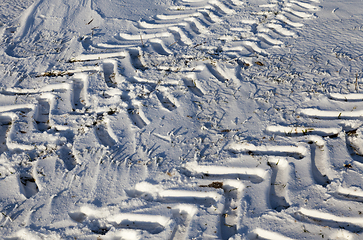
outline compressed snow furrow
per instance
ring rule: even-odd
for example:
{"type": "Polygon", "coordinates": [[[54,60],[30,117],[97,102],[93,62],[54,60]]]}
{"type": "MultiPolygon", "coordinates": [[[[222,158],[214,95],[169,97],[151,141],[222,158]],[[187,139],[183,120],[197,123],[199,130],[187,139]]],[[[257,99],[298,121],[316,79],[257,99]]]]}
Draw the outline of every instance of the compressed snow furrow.
{"type": "Polygon", "coordinates": [[[150,197],[154,200],[163,202],[190,203],[196,203],[206,205],[211,205],[216,204],[222,200],[222,195],[214,191],[208,191],[200,189],[196,190],[169,189],[165,190],[158,186],[152,185],[146,182],[143,182],[135,185],[135,192],[136,196],[142,196],[145,198],[150,198],[150,197]]]}
{"type": "Polygon", "coordinates": [[[280,24],[272,23],[268,23],[270,24],[266,24],[266,28],[267,27],[273,30],[279,34],[286,37],[292,37],[296,36],[296,33],[290,30],[289,30],[281,25],[280,24]]]}
{"type": "Polygon", "coordinates": [[[129,115],[130,119],[134,125],[141,129],[142,128],[146,126],[150,123],[149,121],[144,114],[140,107],[138,103],[134,102],[133,104],[131,100],[129,100],[127,111],[129,115]]]}
{"type": "Polygon", "coordinates": [[[280,20],[281,22],[285,23],[290,26],[296,28],[302,27],[305,25],[303,24],[298,22],[294,22],[289,19],[283,14],[280,14],[276,16],[276,19],[280,20]]]}
{"type": "Polygon", "coordinates": [[[289,165],[287,160],[283,158],[278,158],[274,157],[269,159],[268,164],[271,168],[273,172],[271,178],[271,185],[269,197],[270,204],[272,209],[279,211],[286,209],[290,207],[288,200],[287,192],[288,178],[288,170],[289,165]]]}
{"type": "Polygon", "coordinates": [[[252,53],[258,53],[262,55],[267,55],[267,52],[258,46],[255,41],[242,41],[241,44],[252,53]]]}
{"type": "Polygon", "coordinates": [[[267,155],[286,156],[294,156],[294,157],[299,159],[303,158],[307,155],[308,151],[305,147],[301,146],[272,146],[267,145],[263,146],[257,146],[252,144],[244,143],[232,143],[228,145],[227,145],[226,149],[232,152],[237,153],[243,152],[249,154],[267,155]]]}
{"type": "MultiPolygon", "coordinates": [[[[134,68],[139,70],[143,71],[147,69],[145,61],[143,57],[143,55],[144,55],[142,50],[139,46],[138,48],[129,48],[128,51],[128,55],[129,53],[131,63],[134,68]]],[[[114,71],[117,76],[116,64],[115,67],[114,71]]]]}
{"type": "MultiPolygon", "coordinates": [[[[146,182],[137,183],[134,190],[129,192],[136,197],[141,196],[147,199],[157,201],[168,203],[188,203],[199,204],[203,206],[217,205],[223,199],[219,192],[211,191],[207,188],[223,189],[224,193],[224,205],[223,210],[220,216],[221,222],[221,231],[222,239],[227,239],[237,233],[239,228],[240,208],[240,204],[242,197],[244,186],[240,181],[232,180],[226,180],[223,182],[214,182],[208,185],[200,185],[201,188],[193,190],[176,189],[170,190],[165,190],[160,186],[150,184],[146,182]]],[[[185,238],[192,216],[197,213],[197,209],[184,204],[180,206],[186,207],[188,211],[181,212],[180,210],[174,212],[174,217],[182,217],[181,221],[176,227],[172,235],[172,239],[181,239],[179,238],[174,238],[177,236],[185,238]],[[183,214],[185,216],[178,216],[183,214]]]]}
{"type": "Polygon", "coordinates": [[[30,198],[37,194],[39,191],[39,189],[35,179],[34,178],[31,173],[27,172],[26,172],[19,174],[19,187],[21,191],[21,192],[26,198],[30,198]]]}
{"type": "Polygon", "coordinates": [[[359,129],[355,129],[346,133],[346,142],[347,148],[351,153],[352,155],[363,156],[363,152],[362,143],[363,142],[362,135],[362,131],[359,127],[359,129]]]}
{"type": "Polygon", "coordinates": [[[206,165],[199,165],[193,162],[191,162],[184,165],[184,168],[193,175],[201,175],[207,177],[207,176],[223,178],[239,178],[245,180],[249,180],[256,183],[264,181],[266,175],[266,171],[260,168],[245,168],[233,167],[206,165]]]}
{"type": "Polygon", "coordinates": [[[202,13],[198,12],[193,12],[195,13],[185,14],[176,14],[166,15],[162,14],[160,15],[156,15],[156,18],[160,20],[170,20],[183,19],[191,17],[201,17],[202,15],[202,13]]]}
{"type": "Polygon", "coordinates": [[[173,35],[169,32],[159,32],[161,33],[157,33],[151,34],[153,33],[147,34],[142,34],[138,35],[122,33],[119,34],[120,38],[127,41],[136,41],[134,40],[140,41],[141,39],[145,40],[159,38],[167,38],[172,36],[173,35]]]}
{"type": "Polygon", "coordinates": [[[184,83],[192,93],[199,97],[202,97],[205,93],[205,91],[201,88],[199,83],[196,79],[196,77],[195,73],[189,73],[184,79],[184,83]]]}
{"type": "Polygon", "coordinates": [[[117,138],[110,127],[109,123],[109,119],[105,117],[103,117],[102,120],[95,125],[95,129],[96,135],[100,142],[102,144],[107,147],[107,146],[111,147],[117,143],[118,142],[117,138]]]}
{"type": "MultiPolygon", "coordinates": [[[[82,66],[84,67],[79,67],[75,69],[63,71],[57,70],[49,71],[41,73],[36,77],[48,77],[67,76],[71,76],[78,73],[87,72],[98,72],[102,70],[99,66],[82,66]]],[[[64,84],[52,84],[50,85],[54,85],[54,90],[61,89],[65,88],[65,86],[61,86],[64,84]]],[[[51,88],[51,86],[47,86],[42,90],[39,91],[48,91],[49,88],[51,88]]]]}
{"type": "MultiPolygon", "coordinates": [[[[186,17],[182,22],[172,23],[160,23],[158,22],[154,23],[150,23],[142,21],[138,21],[138,26],[139,28],[150,29],[150,30],[155,29],[166,29],[172,27],[188,27],[194,32],[197,34],[206,33],[208,33],[208,30],[206,30],[207,26],[206,26],[196,17],[186,17]]],[[[144,35],[140,35],[140,39],[142,39],[144,35]]],[[[153,39],[155,38],[150,38],[153,39]]]]}
{"type": "Polygon", "coordinates": [[[197,3],[204,2],[202,3],[206,2],[205,3],[209,1],[207,0],[180,0],[181,2],[188,3],[197,3]]]}
{"type": "Polygon", "coordinates": [[[24,110],[29,111],[34,110],[36,106],[33,104],[17,104],[15,105],[10,105],[0,106],[0,113],[5,112],[19,111],[24,110]]]}
{"type": "Polygon", "coordinates": [[[171,55],[173,53],[165,44],[161,39],[153,39],[149,40],[149,42],[151,45],[154,51],[161,55],[171,55]]]}
{"type": "Polygon", "coordinates": [[[58,151],[59,156],[61,160],[62,160],[65,167],[68,171],[72,171],[80,162],[77,161],[77,157],[74,154],[73,147],[70,147],[66,145],[64,146],[62,146],[58,151]]]}
{"type": "Polygon", "coordinates": [[[190,18],[186,18],[185,21],[188,22],[190,27],[195,33],[200,34],[207,34],[210,32],[207,29],[208,26],[202,23],[201,20],[195,17],[188,17],[190,18]]]}
{"type": "Polygon", "coordinates": [[[158,81],[150,80],[142,78],[135,76],[131,77],[133,78],[128,79],[129,82],[134,83],[146,84],[154,86],[160,85],[161,86],[172,86],[179,85],[180,81],[176,80],[171,80],[167,79],[163,81],[158,81]]]}
{"type": "Polygon", "coordinates": [[[312,174],[316,182],[321,185],[325,186],[330,183],[329,161],[328,149],[327,149],[325,140],[321,137],[332,136],[337,136],[341,132],[341,128],[310,128],[292,127],[274,126],[270,126],[266,128],[266,132],[273,134],[291,136],[295,136],[310,135],[308,141],[311,145],[311,162],[312,174]]]}
{"type": "MultiPolygon", "coordinates": [[[[283,43],[282,41],[275,39],[268,35],[263,33],[260,33],[256,35],[263,41],[271,45],[282,45],[283,43]]],[[[260,49],[258,49],[256,50],[260,50],[264,52],[264,50],[260,49]]]]}
{"type": "Polygon", "coordinates": [[[210,203],[214,204],[218,202],[223,197],[219,194],[215,192],[190,191],[186,190],[163,190],[158,193],[159,197],[161,201],[172,202],[176,201],[177,202],[202,202],[206,204],[210,203]]]}
{"type": "Polygon", "coordinates": [[[122,44],[124,45],[116,44],[100,43],[96,43],[98,44],[94,44],[95,49],[96,48],[103,49],[127,49],[125,48],[135,47],[135,44],[122,44]]]}
{"type": "Polygon", "coordinates": [[[79,74],[74,76],[73,80],[72,89],[72,106],[74,110],[81,110],[86,106],[88,105],[87,89],[88,87],[88,76],[84,74],[79,74]]]}
{"type": "Polygon", "coordinates": [[[174,220],[176,220],[177,224],[174,229],[171,235],[170,240],[180,240],[187,239],[188,235],[188,231],[193,217],[197,212],[198,210],[194,205],[190,205],[182,204],[183,205],[178,205],[172,209],[173,213],[174,220]]]}
{"type": "Polygon", "coordinates": [[[167,93],[167,89],[165,87],[159,86],[161,87],[157,87],[155,92],[157,96],[157,97],[164,108],[170,111],[172,111],[176,109],[177,108],[176,101],[172,96],[167,93]]]}
{"type": "Polygon", "coordinates": [[[126,54],[124,51],[120,51],[122,52],[106,53],[92,54],[88,54],[80,55],[76,57],[70,59],[70,62],[83,62],[87,61],[104,59],[111,58],[124,58],[126,54]]]}
{"type": "Polygon", "coordinates": [[[345,101],[363,101],[363,94],[355,93],[345,94],[335,93],[331,93],[330,92],[329,97],[334,100],[345,101]]]}
{"type": "Polygon", "coordinates": [[[306,12],[302,12],[300,11],[294,10],[288,7],[284,7],[286,8],[282,8],[284,9],[282,10],[290,13],[300,18],[304,19],[308,19],[313,17],[315,15],[306,12]]]}
{"type": "Polygon", "coordinates": [[[50,84],[46,86],[36,89],[32,89],[14,88],[9,88],[2,90],[2,93],[8,95],[12,94],[16,95],[27,94],[37,94],[47,92],[62,91],[66,91],[70,89],[71,87],[69,83],[62,83],[58,84],[50,84]]]}
{"type": "Polygon", "coordinates": [[[348,188],[339,187],[333,194],[338,197],[353,201],[363,202],[363,191],[359,189],[360,190],[356,189],[348,188]]]}
{"type": "Polygon", "coordinates": [[[314,108],[307,108],[309,109],[304,109],[298,110],[298,114],[308,117],[322,119],[361,119],[363,116],[363,110],[351,111],[333,111],[321,110],[314,108]]]}
{"type": "Polygon", "coordinates": [[[239,228],[239,222],[241,217],[240,214],[240,208],[243,192],[245,186],[239,181],[235,180],[228,180],[223,182],[223,186],[222,187],[224,191],[225,201],[224,209],[221,216],[221,231],[222,239],[229,239],[238,232],[239,228]]]}
{"type": "Polygon", "coordinates": [[[184,73],[188,72],[192,73],[199,72],[203,71],[206,67],[204,64],[202,65],[198,65],[194,67],[177,67],[163,66],[159,66],[156,68],[160,71],[180,72],[184,73]]]}
{"type": "Polygon", "coordinates": [[[224,50],[228,55],[233,57],[236,56],[250,56],[250,55],[255,53],[250,47],[250,50],[244,46],[235,46],[233,47],[225,47],[224,50]]]}
{"type": "Polygon", "coordinates": [[[209,9],[212,9],[213,11],[213,7],[209,8],[207,8],[199,10],[199,12],[203,14],[203,17],[207,19],[209,22],[214,23],[218,23],[224,21],[220,18],[222,17],[217,16],[214,12],[209,9]]]}
{"type": "MultiPolygon", "coordinates": [[[[128,192],[134,197],[141,197],[151,201],[156,201],[169,204],[176,203],[176,207],[172,208],[173,217],[176,222],[176,224],[170,238],[176,240],[188,238],[188,232],[193,216],[198,213],[198,208],[194,205],[198,205],[203,207],[208,206],[218,206],[224,200],[223,195],[220,194],[220,191],[212,191],[201,187],[207,187],[205,186],[201,186],[192,190],[180,189],[165,189],[160,185],[155,185],[145,182],[141,182],[135,185],[134,190],[128,192]]],[[[229,210],[229,205],[235,205],[232,199],[226,209],[229,210]]],[[[239,204],[239,199],[233,199],[239,204]]]]}
{"type": "Polygon", "coordinates": [[[320,137],[316,136],[312,136],[308,139],[312,145],[311,153],[312,161],[312,173],[316,182],[321,185],[325,186],[330,183],[329,174],[329,167],[328,159],[329,161],[328,149],[327,149],[325,141],[320,137]]]}
{"type": "Polygon", "coordinates": [[[51,128],[51,112],[53,108],[54,100],[54,95],[47,93],[48,94],[44,94],[39,97],[38,98],[38,102],[34,119],[35,119],[39,131],[46,131],[51,128]]]}
{"type": "Polygon", "coordinates": [[[210,64],[206,64],[206,66],[210,74],[214,76],[216,79],[222,83],[228,82],[229,80],[229,78],[227,77],[225,72],[221,69],[219,65],[215,64],[217,65],[210,64]]]}
{"type": "Polygon", "coordinates": [[[298,217],[301,217],[309,220],[312,221],[317,224],[336,228],[342,228],[346,229],[350,231],[360,231],[363,226],[363,218],[337,216],[329,213],[322,212],[322,211],[303,208],[300,208],[297,212],[298,217]]]}
{"type": "Polygon", "coordinates": [[[339,134],[342,130],[341,128],[325,128],[305,127],[296,127],[290,126],[292,127],[278,126],[269,126],[266,128],[266,132],[270,134],[280,135],[285,136],[295,136],[312,135],[316,135],[324,137],[327,136],[335,136],[339,134]]]}
{"type": "Polygon", "coordinates": [[[274,232],[265,230],[260,228],[257,228],[252,231],[252,232],[248,234],[248,239],[252,240],[256,239],[273,240],[293,240],[295,239],[289,238],[281,234],[274,232]]]}
{"type": "Polygon", "coordinates": [[[320,8],[312,4],[300,1],[294,0],[290,0],[290,2],[295,4],[308,10],[313,11],[318,11],[319,9],[320,8]]]}
{"type": "Polygon", "coordinates": [[[159,233],[164,230],[170,221],[170,219],[166,217],[162,216],[154,215],[138,214],[122,213],[124,214],[113,215],[106,218],[106,221],[112,225],[117,228],[123,228],[140,229],[145,230],[153,234],[155,234],[159,233]]]}
{"type": "MultiPolygon", "coordinates": [[[[157,22],[155,23],[151,23],[144,21],[139,21],[137,25],[138,25],[139,28],[150,29],[164,29],[169,27],[176,26],[180,25],[185,26],[185,24],[184,22],[172,23],[161,23],[157,22]]],[[[142,38],[142,35],[141,36],[142,38]]]]}
{"type": "Polygon", "coordinates": [[[170,223],[172,221],[168,218],[161,215],[141,214],[137,213],[122,213],[112,214],[106,210],[96,209],[92,209],[87,206],[82,206],[79,211],[68,213],[71,219],[77,222],[86,224],[91,221],[92,222],[96,220],[103,221],[108,224],[105,226],[94,224],[90,224],[89,227],[95,233],[103,234],[107,233],[110,229],[109,225],[110,225],[118,229],[136,229],[143,230],[147,231],[152,234],[157,234],[165,230],[166,226],[167,228],[170,223]]]}
{"type": "Polygon", "coordinates": [[[117,63],[116,61],[112,59],[107,59],[109,60],[104,60],[103,63],[102,68],[103,66],[103,73],[105,81],[108,87],[115,87],[121,82],[121,78],[117,70],[117,63]]]}
{"type": "Polygon", "coordinates": [[[232,9],[226,6],[223,2],[216,0],[210,0],[208,3],[212,5],[217,7],[218,8],[220,13],[225,14],[235,14],[236,12],[232,9]]]}
{"type": "Polygon", "coordinates": [[[191,45],[193,43],[190,37],[186,34],[182,28],[178,27],[169,27],[168,29],[174,36],[175,41],[179,43],[177,44],[184,45],[191,45]]]}
{"type": "Polygon", "coordinates": [[[3,113],[1,114],[0,115],[0,153],[2,153],[8,151],[8,146],[7,142],[9,141],[8,137],[12,127],[14,120],[15,117],[16,119],[16,115],[15,114],[3,113]]]}

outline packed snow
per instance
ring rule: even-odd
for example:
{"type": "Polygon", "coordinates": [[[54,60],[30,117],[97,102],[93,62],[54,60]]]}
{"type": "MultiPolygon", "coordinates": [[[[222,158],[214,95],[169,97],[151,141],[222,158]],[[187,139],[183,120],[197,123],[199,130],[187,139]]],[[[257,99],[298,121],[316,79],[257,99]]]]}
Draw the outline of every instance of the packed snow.
{"type": "Polygon", "coordinates": [[[2,239],[36,240],[41,239],[221,239],[225,240],[252,239],[363,239],[363,217],[363,69],[363,17],[362,0],[124,0],[0,0],[0,235],[2,239]]]}

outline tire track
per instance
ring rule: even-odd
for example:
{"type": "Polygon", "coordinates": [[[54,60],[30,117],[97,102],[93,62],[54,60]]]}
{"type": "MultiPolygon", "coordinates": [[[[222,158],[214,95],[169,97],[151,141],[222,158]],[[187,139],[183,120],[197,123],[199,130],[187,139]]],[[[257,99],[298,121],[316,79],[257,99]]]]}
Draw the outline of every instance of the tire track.
{"type": "MultiPolygon", "coordinates": [[[[119,33],[115,38],[121,45],[104,43],[94,44],[92,38],[87,39],[84,53],[69,60],[70,63],[82,65],[92,64],[99,65],[90,70],[79,68],[74,70],[58,71],[40,74],[41,77],[63,77],[77,73],[69,82],[58,86],[46,87],[33,90],[7,89],[7,94],[23,95],[30,94],[39,95],[37,105],[9,106],[1,107],[0,112],[4,113],[26,109],[36,110],[34,116],[39,131],[53,135],[49,128],[57,128],[53,120],[58,117],[54,107],[54,102],[61,101],[57,98],[58,91],[65,91],[71,93],[71,106],[77,113],[74,118],[88,118],[92,114],[99,116],[112,112],[126,111],[133,125],[142,130],[150,123],[148,113],[138,91],[143,88],[149,92],[144,95],[155,97],[159,101],[161,109],[171,112],[177,109],[181,104],[173,96],[174,86],[182,86],[196,98],[203,98],[211,92],[205,79],[211,79],[221,85],[236,84],[236,66],[229,67],[221,60],[227,55],[229,60],[236,57],[242,62],[244,57],[268,56],[268,48],[283,45],[282,37],[297,37],[295,29],[303,26],[299,21],[313,17],[312,12],[318,10],[313,4],[297,1],[280,1],[270,6],[260,6],[253,22],[247,23],[251,37],[241,40],[238,29],[228,29],[226,33],[232,33],[238,40],[225,40],[226,44],[217,47],[209,43],[201,44],[204,40],[220,38],[213,31],[230,16],[243,10],[246,3],[236,0],[216,1],[182,0],[177,2],[184,11],[181,15],[179,10],[170,8],[169,13],[153,16],[151,20],[134,22],[135,32],[119,33]],[[88,86],[99,77],[79,73],[89,71],[101,75],[102,83],[107,86],[104,90],[104,99],[98,98],[94,92],[88,92],[88,86]],[[170,72],[182,72],[183,77],[167,79],[159,77],[170,72]],[[179,55],[182,48],[188,49],[189,53],[200,54],[200,59],[179,55]],[[114,99],[121,101],[116,110],[105,110],[114,99]],[[106,53],[87,54],[91,45],[97,51],[111,51],[106,53]],[[266,12],[265,9],[277,9],[281,12],[276,15],[270,10],[266,12]],[[161,72],[154,78],[149,78],[153,71],[161,72]],[[97,100],[100,106],[92,106],[97,100]],[[268,16],[263,20],[264,15],[268,16]]],[[[150,192],[156,186],[138,189],[141,185],[136,185],[136,196],[155,195],[151,200],[155,202],[180,204],[170,210],[177,225],[172,231],[172,239],[184,239],[188,237],[188,229],[200,206],[217,204],[223,201],[220,216],[222,239],[228,239],[240,231],[240,206],[245,186],[240,180],[250,181],[256,185],[266,179],[266,171],[258,168],[245,168],[217,166],[209,166],[186,164],[185,169],[186,175],[196,176],[199,183],[204,178],[222,181],[187,189],[160,189],[150,192]],[[196,198],[199,205],[197,209],[193,204],[196,198]]],[[[170,219],[164,216],[148,214],[120,213],[104,215],[103,210],[83,208],[79,211],[73,212],[69,215],[74,221],[85,225],[95,234],[106,234],[112,227],[122,229],[135,229],[149,232],[151,234],[158,234],[169,230],[170,219]]],[[[299,159],[307,156],[307,149],[301,146],[260,146],[240,144],[232,144],[227,147],[233,152],[243,152],[249,154],[292,156],[299,159]]],[[[271,207],[281,211],[289,206],[286,190],[276,187],[286,185],[288,180],[284,173],[287,168],[284,164],[273,166],[275,161],[271,160],[272,175],[270,193],[270,203],[278,203],[271,207]]],[[[119,143],[109,124],[108,117],[103,117],[91,127],[100,144],[111,148],[119,143]]],[[[58,149],[67,171],[75,171],[82,161],[78,160],[78,154],[70,145],[63,145],[58,149]]],[[[27,197],[36,195],[36,177],[24,175],[21,182],[27,197]]],[[[6,127],[9,122],[8,118],[4,117],[1,125],[5,132],[12,128],[6,127]]],[[[59,134],[67,138],[66,142],[73,144],[73,139],[65,131],[59,134]]],[[[0,141],[9,142],[9,135],[0,135],[0,141]]],[[[89,165],[79,176],[90,173],[92,169],[89,165]]],[[[93,183],[84,183],[90,191],[94,191],[93,183]]],[[[315,130],[311,133],[326,134],[323,130],[315,130]]],[[[79,131],[73,126],[69,126],[69,132],[79,131]]],[[[7,143],[1,150],[5,151],[9,148],[7,143]]],[[[99,175],[97,171],[93,180],[99,175]]]]}
{"type": "Polygon", "coordinates": [[[336,137],[343,130],[340,128],[326,128],[304,127],[296,127],[274,126],[269,126],[265,129],[267,133],[277,135],[292,137],[308,136],[307,141],[311,146],[311,168],[312,174],[316,182],[321,185],[325,186],[330,183],[329,175],[330,175],[328,166],[329,162],[328,149],[327,149],[325,141],[322,137],[336,137]]]}
{"type": "MultiPolygon", "coordinates": [[[[239,211],[244,186],[240,181],[232,180],[226,180],[223,182],[216,182],[206,185],[200,185],[196,188],[172,189],[163,189],[163,187],[158,185],[153,185],[146,182],[143,182],[136,184],[135,189],[128,192],[133,197],[141,197],[151,201],[155,201],[165,203],[174,203],[178,204],[183,203],[183,205],[177,205],[174,209],[174,220],[178,223],[173,232],[171,239],[184,239],[188,238],[188,230],[192,216],[196,214],[197,210],[193,205],[197,204],[204,207],[213,206],[218,206],[222,204],[220,211],[221,233],[222,239],[227,239],[232,236],[237,232],[240,215],[239,211]],[[215,190],[208,190],[204,188],[209,188],[215,190]],[[179,209],[183,206],[183,210],[179,209]]],[[[228,172],[224,172],[222,176],[215,175],[215,179],[231,178],[233,179],[236,175],[233,171],[243,171],[238,169],[229,168],[228,172]]],[[[220,168],[218,167],[207,166],[212,178],[213,172],[220,168]]],[[[193,165],[186,166],[187,171],[194,171],[189,168],[191,168],[199,172],[199,168],[193,165]]],[[[265,172],[261,170],[258,174],[264,176],[265,172]]],[[[245,168],[244,172],[238,175],[248,174],[245,168]]],[[[254,170],[252,169],[248,171],[254,172],[254,170]]]]}
{"type": "MultiPolygon", "coordinates": [[[[144,74],[154,65],[147,56],[155,54],[165,57],[175,55],[175,46],[193,48],[198,45],[194,39],[198,36],[204,38],[212,38],[209,28],[223,21],[225,17],[236,14],[237,10],[242,10],[245,4],[241,1],[223,1],[213,0],[209,1],[179,1],[177,6],[169,8],[169,13],[155,15],[151,20],[134,22],[134,27],[139,30],[139,34],[122,32],[115,36],[116,40],[121,42],[121,45],[97,44],[92,46],[103,49],[124,48],[124,51],[94,54],[85,54],[72,58],[69,62],[81,62],[108,59],[103,61],[103,74],[108,87],[117,88],[124,92],[129,92],[122,95],[122,100],[128,103],[128,112],[131,120],[140,129],[145,127],[149,123],[139,104],[132,104],[139,101],[133,97],[132,91],[127,85],[121,86],[120,83],[125,81],[130,83],[144,74]],[[122,71],[118,73],[118,68],[114,58],[118,58],[120,62],[122,71]]],[[[243,56],[243,52],[247,51],[249,56],[254,54],[267,55],[267,51],[261,47],[261,41],[271,46],[282,45],[282,41],[276,39],[268,32],[272,30],[284,36],[295,36],[295,33],[282,24],[275,22],[274,18],[289,22],[294,27],[302,27],[299,24],[292,22],[291,12],[303,19],[312,17],[306,12],[318,10],[314,5],[299,1],[287,2],[283,1],[266,6],[260,5],[261,11],[256,13],[256,17],[266,14],[265,8],[279,9],[282,14],[273,15],[268,11],[268,18],[260,24],[259,20],[248,22],[256,32],[252,32],[253,38],[240,41],[231,41],[232,46],[223,47],[223,51],[232,56],[243,56]]],[[[166,66],[156,63],[159,70],[164,71],[195,71],[201,67],[223,84],[232,80],[237,83],[238,79],[225,72],[219,63],[197,63],[195,67],[190,68],[166,66]]],[[[143,82],[144,87],[153,88],[162,107],[171,111],[176,108],[175,101],[170,98],[169,89],[163,87],[162,91],[149,83],[143,82]]],[[[197,83],[197,79],[189,76],[183,79],[184,83],[195,96],[202,97],[206,92],[197,83]]],[[[200,50],[204,51],[202,46],[200,50]]]]}
{"type": "MultiPolygon", "coordinates": [[[[302,138],[302,137],[311,144],[311,167],[312,175],[316,183],[326,188],[326,192],[329,188],[330,194],[340,201],[347,201],[362,202],[362,193],[361,189],[351,188],[347,188],[340,186],[331,185],[331,182],[334,178],[332,171],[332,167],[329,167],[329,151],[327,147],[327,139],[345,135],[346,146],[348,150],[348,153],[350,148],[355,155],[360,155],[360,124],[351,125],[347,124],[339,124],[344,127],[329,128],[303,127],[270,126],[266,128],[266,132],[273,135],[302,138]]],[[[336,228],[343,228],[351,232],[357,232],[361,230],[362,218],[346,217],[338,216],[318,210],[302,208],[293,215],[299,220],[311,222],[311,223],[336,228]]],[[[297,112],[298,116],[303,116],[309,118],[318,119],[323,122],[328,121],[334,121],[342,119],[357,120],[361,120],[361,110],[355,110],[356,106],[352,111],[339,111],[321,110],[317,108],[311,108],[299,109],[297,112]]],[[[329,93],[328,97],[330,101],[341,102],[354,102],[361,101],[362,94],[351,94],[329,93]]],[[[344,164],[347,168],[353,166],[350,164],[344,164]]]]}
{"type": "Polygon", "coordinates": [[[215,206],[218,207],[224,199],[224,203],[221,207],[220,221],[221,223],[221,233],[222,239],[227,239],[237,233],[239,218],[240,218],[239,209],[242,197],[242,193],[244,186],[240,181],[232,180],[227,180],[223,182],[214,182],[208,185],[201,185],[193,190],[171,189],[164,190],[161,186],[157,186],[144,182],[138,183],[133,191],[129,191],[132,197],[141,197],[151,201],[156,201],[164,203],[174,203],[178,204],[182,203],[184,205],[177,205],[177,211],[174,210],[174,217],[179,224],[174,229],[171,239],[186,239],[187,237],[188,230],[192,216],[198,212],[194,205],[205,207],[215,206]],[[203,188],[210,188],[215,190],[203,190],[203,188]],[[183,211],[180,210],[180,206],[187,209],[183,211]],[[223,189],[223,196],[219,190],[218,189],[223,189]]]}
{"type": "Polygon", "coordinates": [[[163,187],[145,182],[137,183],[134,189],[128,193],[133,197],[140,198],[144,198],[150,201],[154,201],[171,204],[177,204],[175,207],[171,208],[176,225],[171,235],[170,239],[180,240],[180,239],[188,239],[188,232],[193,216],[196,215],[200,207],[209,207],[216,206],[218,209],[223,199],[223,196],[220,191],[208,191],[202,188],[206,186],[183,189],[163,189],[163,187]]]}
{"type": "Polygon", "coordinates": [[[223,189],[225,198],[224,207],[220,218],[221,226],[221,235],[222,239],[228,239],[237,233],[240,228],[239,224],[241,216],[241,210],[239,210],[243,195],[243,191],[245,187],[242,182],[234,179],[247,180],[255,184],[262,182],[266,177],[266,173],[264,170],[257,168],[240,168],[220,166],[203,166],[192,162],[184,165],[187,175],[189,174],[200,179],[213,179],[224,182],[216,182],[206,185],[200,185],[201,187],[218,188],[223,189]]]}

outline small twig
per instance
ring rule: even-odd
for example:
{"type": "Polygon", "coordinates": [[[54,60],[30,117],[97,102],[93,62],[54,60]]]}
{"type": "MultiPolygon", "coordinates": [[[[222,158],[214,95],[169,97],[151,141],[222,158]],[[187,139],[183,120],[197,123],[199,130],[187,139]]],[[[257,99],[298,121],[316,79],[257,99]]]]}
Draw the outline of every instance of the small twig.
{"type": "Polygon", "coordinates": [[[169,45],[168,47],[170,47],[178,42],[176,42],[175,40],[175,42],[169,45]]]}
{"type": "Polygon", "coordinates": [[[93,18],[85,25],[90,25],[92,23],[94,19],[93,18]]]}
{"type": "Polygon", "coordinates": [[[362,54],[358,56],[353,58],[353,60],[355,60],[363,56],[363,54],[362,54]]]}
{"type": "Polygon", "coordinates": [[[195,48],[204,44],[208,42],[202,42],[204,43],[195,44],[197,45],[193,46],[193,48],[195,48]]]}

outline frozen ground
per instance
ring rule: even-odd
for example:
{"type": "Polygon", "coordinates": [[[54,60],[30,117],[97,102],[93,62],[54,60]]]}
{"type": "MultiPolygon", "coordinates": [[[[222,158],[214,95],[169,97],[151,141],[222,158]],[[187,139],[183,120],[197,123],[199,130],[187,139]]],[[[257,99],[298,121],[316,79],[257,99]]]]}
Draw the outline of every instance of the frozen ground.
{"type": "Polygon", "coordinates": [[[5,239],[267,239],[363,239],[363,168],[363,28],[362,1],[325,0],[123,0],[64,0],[4,1],[0,1],[0,199],[0,236],[5,239]]]}

